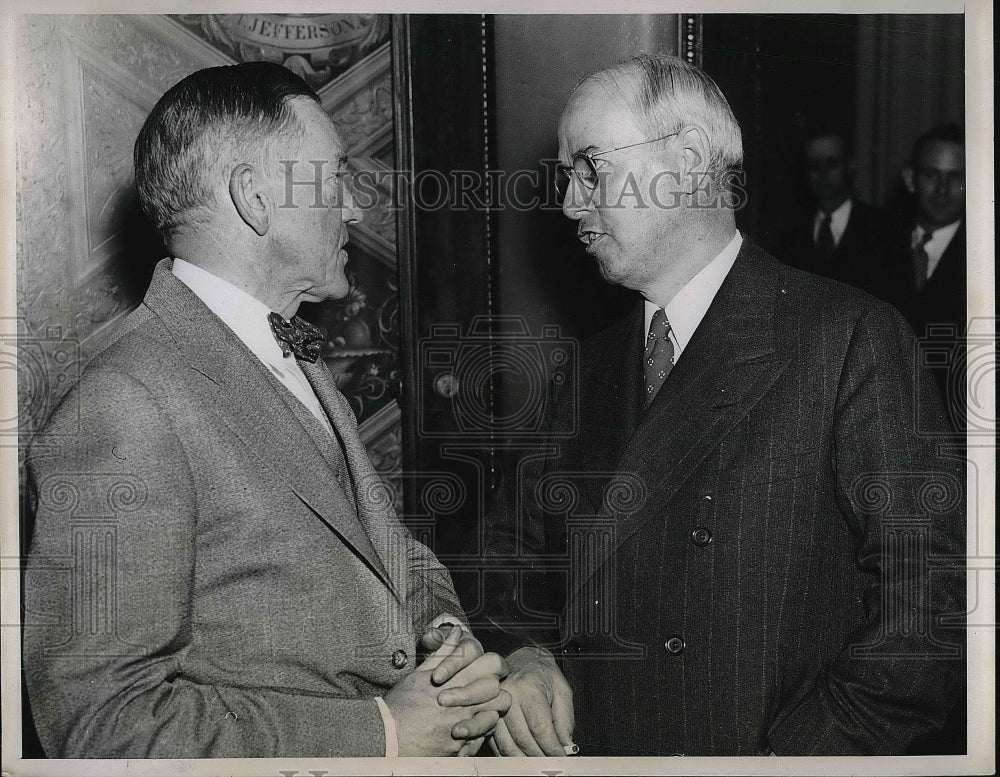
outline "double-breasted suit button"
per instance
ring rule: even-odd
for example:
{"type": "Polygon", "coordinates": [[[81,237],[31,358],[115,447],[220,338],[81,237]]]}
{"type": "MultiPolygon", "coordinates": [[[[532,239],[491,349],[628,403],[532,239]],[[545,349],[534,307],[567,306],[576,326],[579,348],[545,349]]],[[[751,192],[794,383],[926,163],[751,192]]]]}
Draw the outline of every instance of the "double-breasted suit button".
{"type": "Polygon", "coordinates": [[[704,547],[710,544],[713,538],[712,532],[707,527],[696,527],[691,531],[690,538],[693,544],[699,547],[704,547]]]}
{"type": "Polygon", "coordinates": [[[392,666],[396,669],[402,669],[406,667],[408,663],[408,658],[406,652],[402,650],[397,650],[392,653],[391,660],[392,666]]]}
{"type": "Polygon", "coordinates": [[[672,655],[680,655],[685,649],[685,643],[682,637],[675,635],[668,638],[664,644],[666,651],[672,655]]]}

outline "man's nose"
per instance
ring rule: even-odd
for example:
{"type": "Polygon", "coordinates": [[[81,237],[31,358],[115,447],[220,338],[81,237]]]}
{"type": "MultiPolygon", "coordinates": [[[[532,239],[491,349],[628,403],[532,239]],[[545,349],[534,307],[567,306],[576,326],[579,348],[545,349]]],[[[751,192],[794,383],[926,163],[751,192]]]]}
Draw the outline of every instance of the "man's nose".
{"type": "Polygon", "coordinates": [[[593,192],[586,189],[575,175],[570,175],[566,191],[562,203],[562,211],[566,217],[575,220],[579,220],[591,210],[593,192]]]}
{"type": "Polygon", "coordinates": [[[342,222],[349,224],[356,224],[364,220],[363,210],[357,206],[350,184],[345,181],[343,193],[344,197],[342,211],[342,222]]]}

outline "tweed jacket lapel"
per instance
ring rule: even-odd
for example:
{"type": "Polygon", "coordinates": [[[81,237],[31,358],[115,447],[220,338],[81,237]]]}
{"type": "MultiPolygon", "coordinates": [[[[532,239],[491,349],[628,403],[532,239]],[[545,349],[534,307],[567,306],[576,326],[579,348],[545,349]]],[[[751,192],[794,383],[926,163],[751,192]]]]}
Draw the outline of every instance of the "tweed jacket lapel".
{"type": "MultiPolygon", "coordinates": [[[[644,498],[635,510],[617,514],[615,548],[626,542],[648,522],[662,517],[664,509],[704,459],[771,388],[790,361],[775,350],[775,317],[780,295],[780,267],[746,238],[736,261],[692,338],[649,408],[642,414],[614,470],[635,475],[645,487],[644,498]]],[[[638,373],[641,369],[639,358],[621,368],[638,373]]],[[[602,564],[596,564],[578,582],[581,587],[602,564]]],[[[606,514],[613,512],[606,503],[601,511],[606,514]]],[[[625,348],[626,358],[632,358],[631,348],[625,348]]]]}
{"type": "Polygon", "coordinates": [[[295,495],[354,551],[391,590],[392,585],[379,558],[359,521],[345,515],[352,505],[330,485],[335,482],[335,475],[313,440],[282,398],[267,370],[234,333],[211,312],[198,297],[171,273],[169,260],[163,260],[157,266],[144,303],[162,322],[186,357],[192,370],[201,377],[193,376],[190,387],[215,403],[219,417],[254,454],[253,458],[287,484],[295,495]]]}
{"type": "Polygon", "coordinates": [[[389,581],[389,587],[400,601],[404,601],[406,594],[405,582],[408,557],[395,551],[396,542],[406,532],[397,522],[390,492],[372,466],[366,449],[357,432],[356,417],[346,397],[340,392],[330,371],[321,360],[315,363],[302,362],[300,366],[306,375],[337,434],[355,495],[358,517],[379,558],[385,565],[381,570],[389,581]]]}

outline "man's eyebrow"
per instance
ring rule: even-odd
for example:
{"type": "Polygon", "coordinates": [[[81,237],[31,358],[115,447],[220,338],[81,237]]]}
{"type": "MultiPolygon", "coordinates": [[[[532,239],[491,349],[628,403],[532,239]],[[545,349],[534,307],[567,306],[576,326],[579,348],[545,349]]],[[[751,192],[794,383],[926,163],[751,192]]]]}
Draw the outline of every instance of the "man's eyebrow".
{"type": "Polygon", "coordinates": [[[573,152],[572,156],[574,157],[580,155],[586,155],[592,152],[599,150],[599,147],[595,145],[589,145],[573,152]]]}

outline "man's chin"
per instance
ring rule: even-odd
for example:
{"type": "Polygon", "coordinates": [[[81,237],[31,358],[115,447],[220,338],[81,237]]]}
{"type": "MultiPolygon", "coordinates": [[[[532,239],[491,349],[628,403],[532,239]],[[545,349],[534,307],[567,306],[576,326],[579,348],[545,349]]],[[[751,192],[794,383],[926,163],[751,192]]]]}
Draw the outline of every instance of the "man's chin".
{"type": "Polygon", "coordinates": [[[346,258],[346,252],[341,251],[341,256],[335,257],[330,267],[324,283],[317,291],[322,294],[322,298],[326,300],[337,300],[346,297],[350,290],[350,283],[345,274],[346,258]]]}
{"type": "Polygon", "coordinates": [[[621,285],[625,278],[621,267],[616,266],[613,260],[605,259],[597,257],[596,262],[598,270],[601,276],[606,282],[616,285],[621,285]]]}
{"type": "Polygon", "coordinates": [[[926,220],[933,229],[938,229],[949,225],[962,218],[963,211],[932,211],[926,220]]]}
{"type": "Polygon", "coordinates": [[[343,280],[330,285],[326,291],[324,298],[328,300],[339,300],[348,296],[350,289],[350,285],[345,277],[343,280]]]}

